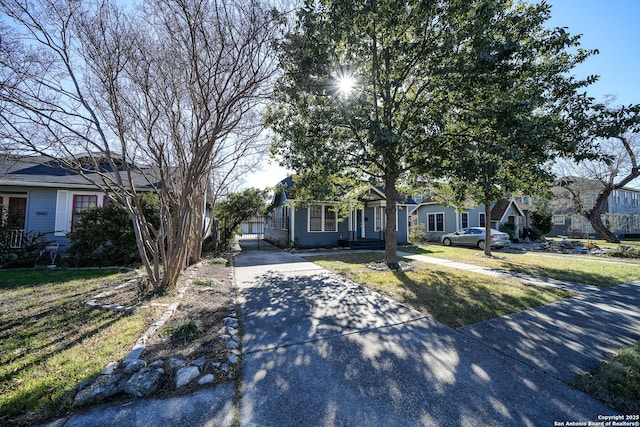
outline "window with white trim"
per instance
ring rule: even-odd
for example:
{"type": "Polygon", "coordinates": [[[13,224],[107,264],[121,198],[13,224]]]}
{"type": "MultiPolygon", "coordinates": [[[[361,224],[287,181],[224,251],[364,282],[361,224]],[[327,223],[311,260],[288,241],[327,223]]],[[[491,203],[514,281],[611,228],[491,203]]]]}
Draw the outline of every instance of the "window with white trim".
{"type": "Polygon", "coordinates": [[[320,204],[308,206],[308,232],[333,232],[337,231],[337,214],[330,205],[325,205],[320,204]]]}
{"type": "Polygon", "coordinates": [[[559,214],[554,214],[556,215],[552,215],[552,224],[555,225],[565,225],[565,215],[559,214]]]}
{"type": "Polygon", "coordinates": [[[486,214],[484,213],[479,213],[479,227],[485,227],[486,225],[486,214]]]}
{"type": "Polygon", "coordinates": [[[444,213],[431,213],[427,215],[427,232],[444,232],[444,213]]]}
{"type": "Polygon", "coordinates": [[[323,215],[324,213],[324,231],[337,231],[337,213],[329,206],[325,205],[323,215]]]}
{"type": "Polygon", "coordinates": [[[64,236],[72,230],[73,224],[77,223],[77,214],[92,207],[101,207],[105,205],[106,199],[104,193],[97,192],[81,191],[72,192],[68,190],[58,190],[56,200],[55,236],[64,236]]]}

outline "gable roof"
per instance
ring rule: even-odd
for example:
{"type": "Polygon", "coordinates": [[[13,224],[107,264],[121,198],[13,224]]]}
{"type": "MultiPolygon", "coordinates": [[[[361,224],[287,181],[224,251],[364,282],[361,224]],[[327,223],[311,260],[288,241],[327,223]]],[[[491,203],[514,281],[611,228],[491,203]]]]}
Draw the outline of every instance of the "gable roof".
{"type": "Polygon", "coordinates": [[[491,221],[501,221],[509,208],[513,205],[521,217],[525,215],[522,210],[514,200],[500,199],[496,203],[491,210],[491,221]]]}
{"type": "MultiPolygon", "coordinates": [[[[45,156],[17,156],[4,154],[0,156],[0,185],[7,186],[14,186],[60,188],[91,189],[97,189],[96,185],[92,183],[85,177],[67,169],[60,162],[45,156]]],[[[140,188],[149,188],[153,185],[142,171],[138,172],[134,171],[132,175],[133,179],[133,184],[140,188]]],[[[103,173],[120,173],[126,183],[127,179],[126,171],[122,166],[115,171],[106,163],[99,166],[99,171],[103,173]]]]}
{"type": "MultiPolygon", "coordinates": [[[[292,200],[296,198],[293,194],[293,189],[295,184],[292,176],[288,176],[276,185],[276,192],[274,196],[274,205],[279,204],[286,200],[292,200]]],[[[386,196],[384,187],[372,185],[373,184],[365,183],[369,186],[365,192],[358,196],[359,200],[365,193],[370,196],[373,196],[373,200],[382,200],[386,199],[386,196]]],[[[417,204],[411,196],[404,197],[399,195],[396,200],[396,203],[406,205],[415,205],[417,204]]]]}

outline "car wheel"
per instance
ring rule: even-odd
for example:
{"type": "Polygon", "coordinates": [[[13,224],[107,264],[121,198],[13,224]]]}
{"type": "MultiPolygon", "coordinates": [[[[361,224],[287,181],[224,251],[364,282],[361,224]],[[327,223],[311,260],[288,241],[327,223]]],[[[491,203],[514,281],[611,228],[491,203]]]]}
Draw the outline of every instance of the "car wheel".
{"type": "Polygon", "coordinates": [[[486,249],[485,248],[485,241],[483,240],[479,240],[477,244],[477,247],[482,250],[486,249]]]}
{"type": "Polygon", "coordinates": [[[451,240],[452,239],[446,238],[444,239],[443,240],[443,245],[446,246],[451,246],[452,243],[451,240]]]}

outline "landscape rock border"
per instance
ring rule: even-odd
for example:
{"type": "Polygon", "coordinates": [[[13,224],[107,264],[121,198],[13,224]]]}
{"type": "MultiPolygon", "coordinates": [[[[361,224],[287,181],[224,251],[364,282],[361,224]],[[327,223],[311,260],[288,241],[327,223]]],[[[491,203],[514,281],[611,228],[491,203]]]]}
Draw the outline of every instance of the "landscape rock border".
{"type": "MultiPolygon", "coordinates": [[[[237,309],[237,294],[233,266],[229,276],[231,303],[228,308],[229,313],[223,320],[223,324],[218,331],[219,340],[226,342],[227,360],[223,362],[212,362],[207,364],[204,357],[189,362],[179,357],[171,357],[166,360],[161,359],[148,361],[141,358],[149,338],[158,332],[169,320],[179,307],[189,286],[193,285],[193,278],[188,279],[185,286],[179,288],[176,301],[165,310],[157,321],[152,324],[135,343],[132,349],[122,361],[109,363],[100,374],[79,384],[72,406],[74,409],[104,402],[108,398],[121,394],[125,394],[138,398],[150,397],[161,387],[168,377],[174,378],[173,388],[179,389],[195,382],[199,385],[206,385],[214,382],[216,378],[225,376],[229,379],[234,379],[234,366],[241,362],[241,347],[237,309]]],[[[119,311],[130,311],[140,307],[129,307],[99,304],[95,301],[106,296],[102,294],[90,299],[86,304],[94,308],[119,311]]],[[[117,287],[129,286],[131,281],[117,287]]]]}

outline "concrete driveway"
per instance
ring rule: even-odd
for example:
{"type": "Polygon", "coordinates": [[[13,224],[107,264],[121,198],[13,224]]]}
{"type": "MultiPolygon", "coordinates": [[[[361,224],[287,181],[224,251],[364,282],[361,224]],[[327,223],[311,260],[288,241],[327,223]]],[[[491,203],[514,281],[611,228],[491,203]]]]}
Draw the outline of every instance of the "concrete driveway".
{"type": "Polygon", "coordinates": [[[243,366],[239,417],[243,426],[505,426],[553,426],[555,422],[580,421],[599,421],[599,416],[616,414],[613,410],[537,368],[481,342],[470,333],[466,335],[367,289],[342,279],[295,255],[275,250],[267,251],[244,251],[236,257],[235,270],[243,321],[243,366]]]}

